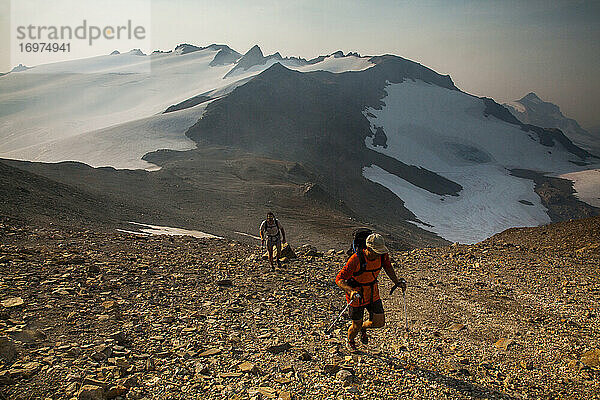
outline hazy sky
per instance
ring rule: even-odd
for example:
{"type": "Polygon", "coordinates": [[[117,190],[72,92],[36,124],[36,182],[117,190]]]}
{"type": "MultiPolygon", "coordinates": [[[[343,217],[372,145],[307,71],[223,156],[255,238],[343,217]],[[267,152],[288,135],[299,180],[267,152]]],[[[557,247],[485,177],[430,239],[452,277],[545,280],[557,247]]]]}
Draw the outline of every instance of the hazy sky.
{"type": "MultiPolygon", "coordinates": [[[[236,1],[152,0],[151,44],[153,49],[170,49],[183,42],[201,45],[224,43],[244,54],[253,44],[258,44],[266,55],[278,51],[284,56],[298,56],[309,58],[338,50],[358,52],[365,55],[394,54],[419,62],[443,74],[449,74],[460,89],[472,94],[491,97],[500,102],[515,100],[532,91],[545,100],[558,104],[565,115],[578,120],[585,127],[600,126],[600,1],[572,1],[504,0],[456,1],[452,0],[388,1],[318,0],[287,2],[281,1],[236,1]]],[[[10,57],[10,0],[0,0],[0,71],[12,69],[10,57]]]]}

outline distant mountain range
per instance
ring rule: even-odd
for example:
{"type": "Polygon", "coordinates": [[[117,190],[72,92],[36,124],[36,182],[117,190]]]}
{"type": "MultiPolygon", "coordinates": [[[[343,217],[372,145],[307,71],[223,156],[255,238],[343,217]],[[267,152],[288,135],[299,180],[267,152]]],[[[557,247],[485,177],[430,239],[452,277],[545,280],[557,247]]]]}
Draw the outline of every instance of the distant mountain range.
{"type": "Polygon", "coordinates": [[[597,155],[600,155],[600,127],[594,132],[589,132],[582,128],[576,120],[564,116],[557,105],[542,100],[536,94],[531,92],[520,99],[504,105],[520,120],[525,123],[547,128],[555,128],[559,129],[579,146],[586,149],[597,155]]]}
{"type": "Polygon", "coordinates": [[[352,226],[368,224],[387,234],[389,240],[401,246],[440,244],[445,240],[472,243],[514,226],[534,226],[554,221],[598,214],[600,210],[592,206],[599,196],[595,190],[581,190],[578,198],[573,196],[572,182],[555,177],[585,173],[587,189],[600,187],[594,175],[587,174],[600,161],[580,142],[584,136],[576,122],[565,122],[576,133],[571,137],[560,128],[536,122],[544,116],[564,122],[559,110],[543,104],[535,95],[528,95],[510,107],[468,94],[456,87],[450,77],[395,55],[369,56],[338,52],[309,60],[275,54],[265,56],[257,45],[243,55],[225,45],[196,46],[185,43],[168,52],[115,54],[35,67],[0,78],[0,157],[41,162],[78,161],[94,166],[111,166],[118,170],[5,161],[12,166],[73,186],[91,196],[98,193],[127,210],[127,218],[135,218],[136,207],[147,218],[154,206],[163,219],[222,236],[253,224],[267,209],[274,209],[296,229],[297,235],[333,235],[352,226]],[[148,73],[139,72],[140,62],[149,64],[148,73]],[[121,169],[162,169],[153,173],[121,169]]]}

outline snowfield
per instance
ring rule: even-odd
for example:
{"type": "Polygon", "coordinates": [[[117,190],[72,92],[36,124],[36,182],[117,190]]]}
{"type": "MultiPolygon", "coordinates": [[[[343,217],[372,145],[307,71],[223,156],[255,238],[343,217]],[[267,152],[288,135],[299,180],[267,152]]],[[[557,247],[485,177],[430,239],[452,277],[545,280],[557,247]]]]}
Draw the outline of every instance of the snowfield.
{"type": "Polygon", "coordinates": [[[119,169],[132,169],[159,170],[158,166],[141,159],[145,154],[161,149],[166,149],[182,151],[196,148],[196,144],[185,135],[186,130],[201,117],[210,101],[194,107],[165,114],[160,114],[98,130],[85,132],[80,134],[35,145],[15,151],[6,153],[7,158],[24,158],[28,160],[48,162],[75,161],[84,163],[94,167],[103,167],[107,166],[119,169]]]}
{"type": "Polygon", "coordinates": [[[360,71],[365,70],[375,65],[369,61],[370,57],[359,57],[351,55],[353,56],[340,57],[328,56],[321,62],[296,68],[289,66],[290,69],[296,69],[301,72],[316,71],[321,70],[336,73],[340,73],[348,71],[360,71]]]}
{"type": "Polygon", "coordinates": [[[162,226],[153,225],[134,222],[129,222],[130,224],[135,225],[141,227],[138,228],[140,232],[118,229],[116,230],[125,233],[129,233],[137,235],[157,235],[180,236],[189,236],[197,238],[220,239],[224,238],[203,232],[195,230],[189,230],[181,228],[162,226]]]}
{"type": "Polygon", "coordinates": [[[576,191],[575,195],[582,201],[596,207],[600,207],[600,168],[597,168],[584,171],[576,172],[560,175],[560,178],[568,179],[574,182],[574,190],[576,191]]]}
{"type": "MultiPolygon", "coordinates": [[[[3,111],[0,117],[0,157],[49,162],[62,160],[78,160],[92,164],[97,164],[95,141],[89,139],[99,130],[146,118],[162,112],[169,106],[211,89],[226,71],[228,67],[208,67],[216,52],[208,50],[177,56],[169,54],[158,54],[150,56],[112,55],[35,67],[20,73],[7,75],[0,79],[0,107],[3,111]],[[91,63],[102,73],[59,73],[61,64],[69,64],[74,62],[91,63]],[[152,64],[152,74],[138,73],[120,73],[119,71],[139,59],[151,58],[152,64]],[[76,145],[71,149],[60,149],[56,142],[67,140],[76,145]],[[121,59],[121,63],[116,63],[113,59],[121,59]],[[52,150],[59,151],[55,155],[52,150]]],[[[131,141],[124,144],[121,140],[116,144],[133,149],[148,135],[141,129],[139,139],[131,131],[127,135],[131,141]]],[[[121,163],[122,159],[113,160],[108,153],[101,164],[115,166],[121,163]]],[[[155,144],[159,147],[150,149],[167,148],[174,141],[171,137],[163,143],[159,139],[155,144]]],[[[183,135],[184,129],[180,136],[182,144],[177,144],[176,148],[189,147],[189,140],[183,135]]],[[[71,70],[70,65],[64,65],[65,70],[71,70]]],[[[139,154],[129,155],[140,158],[139,154]]],[[[91,66],[87,70],[95,71],[91,66]]]]}
{"type": "Polygon", "coordinates": [[[366,146],[408,164],[425,168],[464,186],[458,196],[439,196],[417,187],[377,166],[366,167],[362,172],[365,177],[388,188],[405,202],[405,206],[425,225],[418,225],[451,241],[465,243],[475,243],[510,227],[523,226],[535,226],[551,222],[530,181],[511,176],[509,170],[515,168],[529,169],[542,172],[562,174],[582,170],[568,161],[578,159],[559,145],[546,147],[539,144],[533,135],[492,116],[485,117],[483,100],[470,95],[418,81],[408,81],[398,84],[389,84],[386,89],[385,105],[382,110],[366,109],[365,114],[371,123],[373,134],[377,127],[383,127],[388,139],[386,148],[372,145],[372,138],[366,138],[366,146]]]}
{"type": "MultiPolygon", "coordinates": [[[[178,112],[168,116],[159,116],[168,107],[201,94],[216,96],[225,95],[278,61],[271,60],[263,65],[257,65],[222,79],[235,65],[209,66],[218,51],[208,48],[182,55],[175,52],[144,55],[134,51],[122,54],[107,55],[38,66],[16,73],[10,73],[0,78],[0,157],[40,162],[79,161],[94,166],[111,166],[117,168],[131,168],[156,169],[154,165],[140,159],[145,153],[161,149],[184,150],[194,148],[194,144],[183,133],[201,117],[203,108],[188,112],[178,112]]],[[[324,70],[337,73],[352,70],[361,70],[372,66],[367,57],[330,57],[312,65],[302,65],[293,59],[280,61],[286,67],[302,71],[324,70]]]]}
{"type": "Polygon", "coordinates": [[[535,226],[551,222],[537,195],[533,190],[534,185],[532,181],[511,177],[495,165],[482,168],[465,168],[462,173],[444,174],[444,176],[461,184],[464,189],[459,196],[440,196],[418,187],[376,166],[363,168],[363,174],[367,179],[385,186],[405,202],[405,206],[423,222],[432,226],[416,223],[422,228],[433,232],[450,241],[470,244],[478,242],[508,228],[515,226],[535,226]],[[534,205],[522,204],[519,200],[528,201],[534,205]]]}

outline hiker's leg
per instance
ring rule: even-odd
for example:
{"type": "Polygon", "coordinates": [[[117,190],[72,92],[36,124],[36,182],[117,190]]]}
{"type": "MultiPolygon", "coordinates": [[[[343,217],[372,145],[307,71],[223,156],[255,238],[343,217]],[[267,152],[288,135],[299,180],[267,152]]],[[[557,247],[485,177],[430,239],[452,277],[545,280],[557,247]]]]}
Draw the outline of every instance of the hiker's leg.
{"type": "Polygon", "coordinates": [[[281,240],[278,239],[276,243],[277,253],[277,265],[280,269],[282,266],[280,261],[281,255],[281,250],[282,246],[281,244],[281,240]]]}
{"type": "Polygon", "coordinates": [[[353,320],[351,325],[348,330],[348,341],[354,341],[354,340],[360,331],[363,326],[363,321],[362,319],[360,320],[353,320]]]}
{"type": "Polygon", "coordinates": [[[385,316],[383,306],[381,299],[380,299],[366,306],[367,310],[369,313],[369,320],[363,324],[363,329],[371,329],[383,327],[385,324],[385,316]]]}
{"type": "Polygon", "coordinates": [[[273,265],[273,244],[270,239],[267,242],[267,246],[269,262],[272,267],[273,265]]]}
{"type": "Polygon", "coordinates": [[[277,256],[277,258],[278,264],[281,257],[281,248],[282,250],[281,240],[278,239],[276,242],[277,256]]]}
{"type": "Polygon", "coordinates": [[[374,313],[369,320],[363,323],[362,326],[365,329],[369,329],[380,328],[384,326],[385,324],[385,314],[378,314],[374,313]]]}
{"type": "Polygon", "coordinates": [[[349,308],[349,316],[352,321],[352,325],[348,328],[348,340],[353,342],[357,335],[360,331],[363,325],[364,306],[355,307],[351,306],[349,308]]]}

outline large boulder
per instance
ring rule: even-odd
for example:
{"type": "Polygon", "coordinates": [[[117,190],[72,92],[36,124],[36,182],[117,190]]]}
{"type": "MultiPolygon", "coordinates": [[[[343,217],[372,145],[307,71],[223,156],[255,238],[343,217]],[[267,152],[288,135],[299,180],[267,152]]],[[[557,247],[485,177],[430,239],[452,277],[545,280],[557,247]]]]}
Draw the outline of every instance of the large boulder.
{"type": "MultiPolygon", "coordinates": [[[[289,244],[290,243],[285,243],[282,247],[280,258],[290,259],[297,258],[297,256],[289,244]]],[[[263,259],[268,259],[268,251],[263,254],[263,259]]],[[[276,254],[276,250],[274,250],[274,258],[276,254]]]]}

